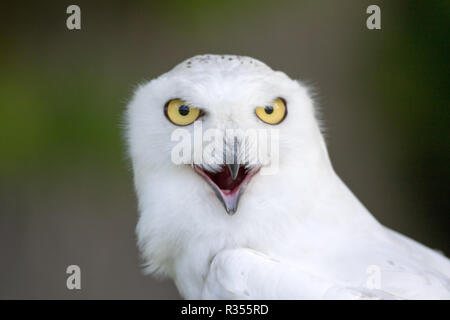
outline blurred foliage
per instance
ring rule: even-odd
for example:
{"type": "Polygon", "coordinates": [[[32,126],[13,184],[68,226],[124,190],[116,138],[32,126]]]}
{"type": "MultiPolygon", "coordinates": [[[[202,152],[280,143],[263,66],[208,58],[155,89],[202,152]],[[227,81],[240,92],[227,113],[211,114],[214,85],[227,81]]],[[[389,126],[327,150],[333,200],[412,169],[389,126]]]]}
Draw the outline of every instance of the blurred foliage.
{"type": "Polygon", "coordinates": [[[384,44],[378,55],[381,68],[375,68],[376,75],[374,84],[382,95],[382,107],[394,135],[401,140],[403,170],[398,173],[406,188],[411,189],[430,211],[443,212],[450,212],[450,59],[450,1],[404,1],[396,4],[394,15],[391,20],[384,20],[383,28],[394,31],[381,34],[381,40],[384,44]]]}
{"type": "Polygon", "coordinates": [[[58,75],[50,74],[44,70],[34,70],[29,68],[20,75],[17,71],[9,73],[5,67],[0,78],[0,118],[2,119],[0,148],[7,151],[0,159],[1,172],[17,173],[23,170],[32,171],[39,167],[56,169],[60,166],[69,166],[75,163],[97,161],[107,165],[120,159],[122,151],[120,147],[121,139],[118,130],[121,119],[120,115],[123,108],[123,97],[128,95],[124,89],[97,77],[89,73],[85,74],[58,75]]]}

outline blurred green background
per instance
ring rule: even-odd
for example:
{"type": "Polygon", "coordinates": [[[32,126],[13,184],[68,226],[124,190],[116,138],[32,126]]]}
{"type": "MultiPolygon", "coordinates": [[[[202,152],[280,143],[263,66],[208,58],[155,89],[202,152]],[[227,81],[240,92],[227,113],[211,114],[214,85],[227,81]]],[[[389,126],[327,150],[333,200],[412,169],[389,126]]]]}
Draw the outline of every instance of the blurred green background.
{"type": "Polygon", "coordinates": [[[381,223],[433,247],[450,254],[449,217],[450,208],[449,195],[450,172],[449,165],[450,5],[449,1],[226,1],[180,1],[166,2],[137,1],[132,3],[107,1],[1,2],[0,10],[0,298],[178,298],[176,291],[171,282],[154,280],[141,274],[135,241],[136,205],[131,173],[122,138],[122,114],[135,86],[166,71],[179,62],[193,55],[207,53],[248,55],[315,86],[327,133],[329,151],[336,171],[381,223]],[[66,290],[66,266],[78,264],[82,271],[82,291],[66,290]],[[371,31],[366,28],[366,7],[374,3],[381,7],[382,30],[371,31]],[[81,31],[69,31],[66,27],[66,7],[74,3],[81,7],[81,31]]]}

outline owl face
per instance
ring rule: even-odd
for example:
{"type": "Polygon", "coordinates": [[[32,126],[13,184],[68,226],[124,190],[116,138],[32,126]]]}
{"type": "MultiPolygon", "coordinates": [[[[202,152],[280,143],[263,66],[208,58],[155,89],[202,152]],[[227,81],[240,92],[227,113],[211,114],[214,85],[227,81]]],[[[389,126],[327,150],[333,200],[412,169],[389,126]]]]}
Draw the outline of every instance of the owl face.
{"type": "MultiPolygon", "coordinates": [[[[320,165],[319,159],[325,150],[322,138],[314,115],[312,103],[305,88],[281,72],[274,71],[264,64],[254,59],[245,57],[208,55],[194,57],[183,62],[167,73],[139,87],[127,111],[127,135],[135,176],[135,180],[141,207],[166,199],[169,208],[175,202],[184,203],[176,208],[187,210],[190,206],[199,208],[203,206],[209,210],[221,205],[222,211],[232,215],[238,211],[239,202],[246,197],[246,189],[250,189],[254,184],[275,181],[277,174],[302,178],[300,171],[312,170],[320,165]],[[187,191],[192,197],[185,196],[187,191]]],[[[275,197],[280,189],[274,184],[258,194],[253,192],[252,197],[275,197]]]]}

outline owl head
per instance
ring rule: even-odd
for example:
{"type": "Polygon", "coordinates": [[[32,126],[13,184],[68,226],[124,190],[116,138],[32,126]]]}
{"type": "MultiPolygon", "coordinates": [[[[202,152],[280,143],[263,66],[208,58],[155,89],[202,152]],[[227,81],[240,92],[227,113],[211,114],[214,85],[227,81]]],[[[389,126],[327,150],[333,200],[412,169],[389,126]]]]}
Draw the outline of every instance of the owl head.
{"type": "Polygon", "coordinates": [[[187,59],[168,72],[138,87],[127,109],[126,116],[127,129],[126,135],[133,166],[134,178],[139,203],[140,219],[137,230],[142,250],[158,257],[160,265],[190,240],[199,239],[202,234],[226,234],[227,241],[250,241],[252,234],[269,232],[296,219],[311,205],[311,199],[319,187],[319,181],[332,171],[311,98],[306,87],[279,71],[275,71],[263,63],[250,57],[226,55],[202,55],[187,59]]]}

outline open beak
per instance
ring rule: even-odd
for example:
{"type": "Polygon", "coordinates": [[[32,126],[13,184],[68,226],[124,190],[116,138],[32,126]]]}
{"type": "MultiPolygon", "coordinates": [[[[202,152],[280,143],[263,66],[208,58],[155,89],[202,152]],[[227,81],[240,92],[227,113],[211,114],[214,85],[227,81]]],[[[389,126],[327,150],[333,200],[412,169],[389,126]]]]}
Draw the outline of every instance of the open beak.
{"type": "Polygon", "coordinates": [[[193,166],[194,170],[211,186],[217,198],[221,201],[229,215],[233,215],[237,210],[239,200],[251,178],[258,172],[260,168],[246,169],[242,166],[238,164],[228,164],[222,166],[221,171],[215,173],[204,170],[198,165],[193,166]]]}

